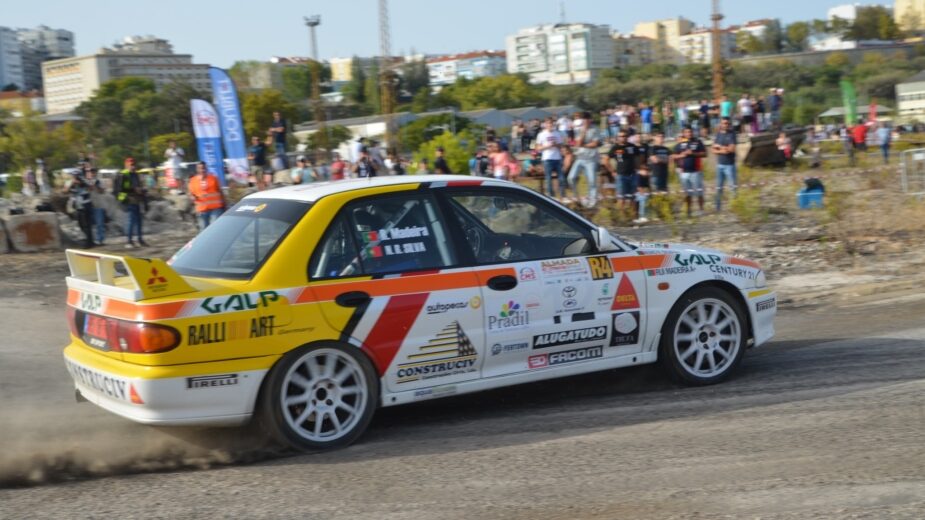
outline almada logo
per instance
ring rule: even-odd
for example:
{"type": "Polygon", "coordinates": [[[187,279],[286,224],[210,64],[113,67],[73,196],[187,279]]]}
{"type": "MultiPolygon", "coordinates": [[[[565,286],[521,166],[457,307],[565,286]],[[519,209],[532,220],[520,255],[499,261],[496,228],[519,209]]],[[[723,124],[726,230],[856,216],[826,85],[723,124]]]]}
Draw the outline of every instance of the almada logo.
{"type": "Polygon", "coordinates": [[[501,306],[501,310],[497,316],[488,316],[489,331],[496,331],[511,330],[525,328],[529,323],[529,311],[524,310],[519,303],[511,300],[501,306]]]}
{"type": "Polygon", "coordinates": [[[397,383],[404,383],[448,376],[471,373],[477,371],[475,365],[477,358],[477,352],[458,322],[454,321],[442,330],[425,345],[420,347],[416,353],[409,355],[406,362],[398,365],[397,378],[397,383]]]}

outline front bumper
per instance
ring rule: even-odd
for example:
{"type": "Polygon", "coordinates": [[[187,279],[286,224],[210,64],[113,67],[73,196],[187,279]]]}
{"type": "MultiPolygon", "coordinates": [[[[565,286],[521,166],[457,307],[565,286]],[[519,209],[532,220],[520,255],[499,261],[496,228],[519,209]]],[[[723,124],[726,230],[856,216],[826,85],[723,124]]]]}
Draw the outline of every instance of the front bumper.
{"type": "Polygon", "coordinates": [[[247,422],[253,413],[255,402],[263,379],[276,357],[164,366],[141,366],[105,357],[78,345],[72,344],[64,349],[65,364],[81,397],[108,411],[133,421],[145,424],[171,426],[179,425],[198,426],[234,426],[247,422]]]}
{"type": "Polygon", "coordinates": [[[743,295],[747,303],[749,313],[752,325],[752,330],[754,341],[752,346],[757,347],[765,343],[771,339],[775,333],[774,326],[774,319],[776,315],[777,305],[777,300],[776,293],[768,289],[763,289],[757,290],[753,289],[743,291],[743,295]]]}

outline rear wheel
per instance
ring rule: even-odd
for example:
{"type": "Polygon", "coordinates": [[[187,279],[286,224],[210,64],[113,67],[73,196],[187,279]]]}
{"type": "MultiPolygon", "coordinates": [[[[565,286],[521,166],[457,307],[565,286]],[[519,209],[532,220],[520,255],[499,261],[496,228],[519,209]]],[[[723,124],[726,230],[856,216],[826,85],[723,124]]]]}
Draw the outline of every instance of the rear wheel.
{"type": "Polygon", "coordinates": [[[281,359],[270,373],[259,402],[258,419],[262,428],[280,442],[301,450],[316,451],[344,447],[356,440],[368,426],[377,405],[379,392],[376,373],[370,361],[357,348],[335,344],[327,344],[301,348],[289,353],[281,359]]]}
{"type": "Polygon", "coordinates": [[[690,385],[705,385],[717,383],[729,377],[741,360],[747,338],[746,323],[740,304],[725,291],[714,287],[701,287],[688,292],[673,307],[663,327],[659,355],[663,365],[674,379],[690,385]]]}

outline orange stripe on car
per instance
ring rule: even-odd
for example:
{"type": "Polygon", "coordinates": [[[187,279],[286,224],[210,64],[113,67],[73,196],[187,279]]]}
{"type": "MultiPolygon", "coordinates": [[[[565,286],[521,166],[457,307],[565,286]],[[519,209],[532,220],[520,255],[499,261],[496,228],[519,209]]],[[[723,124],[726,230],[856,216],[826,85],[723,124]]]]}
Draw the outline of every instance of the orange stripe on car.
{"type": "Polygon", "coordinates": [[[757,269],[761,269],[761,265],[756,262],[742,258],[736,257],[728,257],[726,261],[727,264],[749,267],[757,269]]]}
{"type": "MultiPolygon", "coordinates": [[[[479,285],[470,270],[452,273],[432,273],[376,280],[366,280],[314,286],[309,290],[303,290],[294,303],[307,303],[316,298],[320,301],[328,301],[333,300],[340,294],[352,291],[360,291],[368,293],[372,297],[376,297],[467,288],[479,285]]],[[[476,271],[480,278],[485,280],[498,275],[515,275],[515,270],[511,268],[502,268],[476,271]]]]}

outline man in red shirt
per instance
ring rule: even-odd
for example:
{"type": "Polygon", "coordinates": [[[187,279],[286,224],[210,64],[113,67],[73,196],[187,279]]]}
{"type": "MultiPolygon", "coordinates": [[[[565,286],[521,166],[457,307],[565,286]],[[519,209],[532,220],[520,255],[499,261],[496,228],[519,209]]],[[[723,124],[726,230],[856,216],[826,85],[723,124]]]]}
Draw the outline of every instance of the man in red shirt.
{"type": "Polygon", "coordinates": [[[866,151],[866,143],[868,128],[863,119],[859,119],[858,124],[851,129],[852,139],[854,148],[860,151],[866,151]]]}
{"type": "Polygon", "coordinates": [[[335,153],[333,157],[333,161],[330,167],[330,180],[342,180],[345,178],[346,164],[342,159],[339,154],[335,153]]]}
{"type": "Polygon", "coordinates": [[[197,174],[189,179],[188,192],[194,201],[199,219],[200,230],[204,230],[210,224],[213,219],[217,219],[225,210],[225,201],[218,178],[207,170],[205,162],[200,161],[197,165],[197,174]]]}

